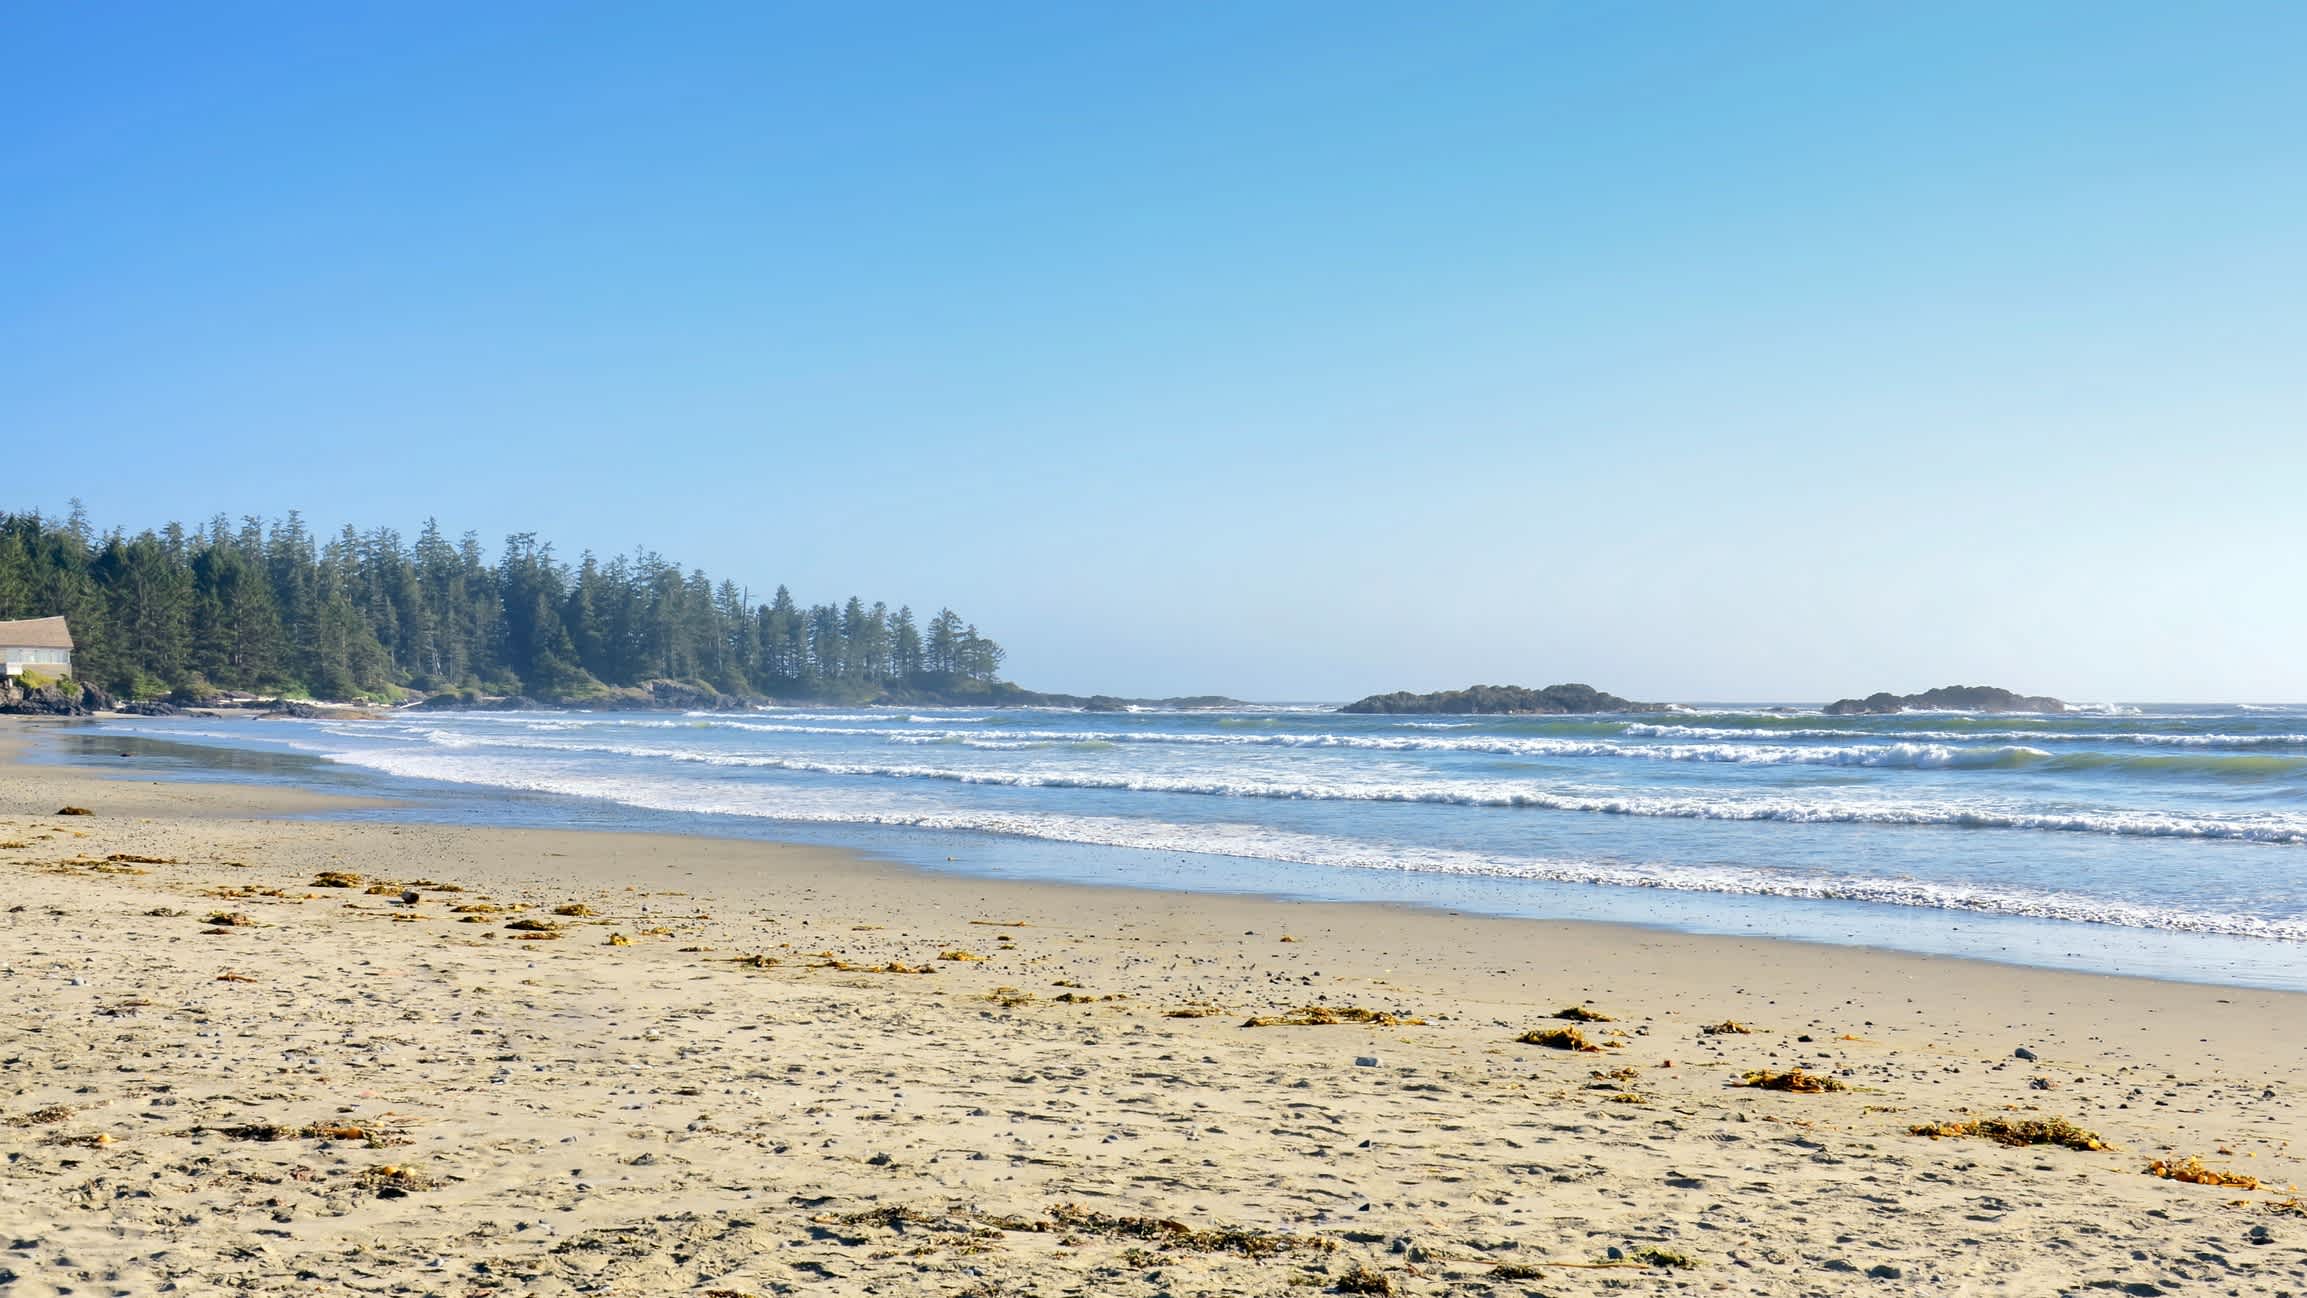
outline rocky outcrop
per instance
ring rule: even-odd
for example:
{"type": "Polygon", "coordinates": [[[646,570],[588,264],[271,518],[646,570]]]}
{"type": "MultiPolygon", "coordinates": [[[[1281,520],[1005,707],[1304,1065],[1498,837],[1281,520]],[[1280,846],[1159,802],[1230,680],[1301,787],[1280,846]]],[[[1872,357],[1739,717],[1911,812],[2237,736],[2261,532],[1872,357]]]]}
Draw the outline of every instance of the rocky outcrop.
{"type": "Polygon", "coordinates": [[[29,685],[21,679],[0,679],[0,715],[57,716],[84,716],[96,711],[110,710],[113,701],[104,691],[66,679],[29,685]]]}
{"type": "Polygon", "coordinates": [[[1339,708],[1342,713],[1384,714],[1454,713],[1459,714],[1568,714],[1661,711],[1663,705],[1634,702],[1581,684],[1558,684],[1537,689],[1515,686],[1474,685],[1465,689],[1423,694],[1400,692],[1370,696],[1339,708]]]}
{"type": "Polygon", "coordinates": [[[2068,709],[2062,700],[2045,696],[2025,696],[1999,687],[1950,685],[1915,694],[1901,695],[1878,692],[1861,699],[1851,698],[1840,699],[1824,707],[1825,714],[1835,716],[1892,714],[1904,711],[1925,710],[2060,713],[2068,709]]]}

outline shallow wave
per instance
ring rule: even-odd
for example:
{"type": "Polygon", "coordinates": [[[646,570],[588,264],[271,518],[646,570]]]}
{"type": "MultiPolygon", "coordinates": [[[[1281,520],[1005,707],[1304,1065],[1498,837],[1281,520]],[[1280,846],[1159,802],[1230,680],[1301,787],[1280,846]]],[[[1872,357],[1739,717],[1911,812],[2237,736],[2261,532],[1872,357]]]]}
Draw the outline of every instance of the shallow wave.
{"type": "Polygon", "coordinates": [[[2226,818],[2152,811],[2094,810],[2053,811],[1974,805],[1880,801],[1810,801],[1774,796],[1647,794],[1553,789],[1524,783],[1492,781],[1365,782],[1268,780],[1249,776],[1114,774],[1053,769],[985,769],[810,759],[749,753],[721,753],[645,745],[540,743],[536,750],[643,758],[727,768],[763,769],[851,778],[934,781],[966,785],[1123,791],[1237,798],[1455,805],[1702,820],[1893,825],[2070,832],[2143,837],[2233,840],[2283,845],[2307,845],[2307,816],[2271,813],[2226,818]]]}
{"type": "Polygon", "coordinates": [[[1966,742],[2003,741],[2034,743],[2089,743],[2187,747],[2307,747],[2307,733],[2196,733],[2131,731],[1985,730],[1918,729],[1875,731],[1813,727],[1796,728],[1720,727],[1631,723],[1622,732],[1629,737],[1718,740],[1867,739],[1931,742],[1966,742]]]}
{"type": "Polygon", "coordinates": [[[797,800],[792,791],[767,786],[745,789],[532,768],[455,753],[379,749],[330,754],[337,761],[396,775],[589,798],[656,810],[749,816],[794,822],[863,824],[988,833],[1168,853],[1189,853],[1363,870],[1507,878],[1691,892],[1853,902],[2307,942],[2307,920],[2157,906],[2066,892],[1724,866],[1639,865],[1498,857],[1463,851],[1384,845],[1235,823],[1176,824],[1127,818],[986,810],[892,809],[884,797],[853,803],[797,800]]]}
{"type": "MultiPolygon", "coordinates": [[[[1936,735],[1942,743],[1903,739],[1887,743],[1809,745],[1724,742],[1642,743],[1533,737],[1201,732],[1034,730],[906,730],[901,732],[833,726],[733,723],[756,733],[866,737],[907,745],[944,744],[1011,750],[1029,744],[1132,744],[1214,748],[1282,748],[1410,753],[1455,753],[1547,759],[1593,758],[1670,763],[1966,770],[2145,771],[2260,779],[2307,774],[2307,757],[2264,758],[2220,755],[2161,757],[2126,754],[2056,754],[2030,745],[1969,746],[1951,742],[1982,737],[1941,732],[1902,732],[1918,736],[1936,735]]],[[[1629,738],[1709,737],[1736,733],[1720,729],[1647,725],[1627,730],[1629,738]]],[[[1757,732],[1756,738],[1855,737],[1838,731],[1757,732]]],[[[2050,738],[2011,731],[2010,739],[2050,738]]],[[[456,743],[483,742],[461,735],[456,743]]]]}

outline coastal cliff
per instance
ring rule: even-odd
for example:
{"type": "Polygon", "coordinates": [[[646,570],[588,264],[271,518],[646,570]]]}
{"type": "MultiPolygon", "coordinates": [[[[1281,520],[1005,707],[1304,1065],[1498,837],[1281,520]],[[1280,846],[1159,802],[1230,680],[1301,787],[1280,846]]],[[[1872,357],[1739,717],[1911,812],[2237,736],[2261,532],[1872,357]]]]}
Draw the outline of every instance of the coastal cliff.
{"type": "Polygon", "coordinates": [[[1901,695],[1878,692],[1863,698],[1844,698],[1825,706],[1824,713],[1834,716],[1888,714],[1911,710],[1944,710],[1990,712],[2031,712],[2060,713],[2068,709],[2062,700],[2045,696],[2025,696],[1999,687],[1950,685],[1915,694],[1901,695]]]}
{"type": "Polygon", "coordinates": [[[1662,705],[1633,702],[1582,684],[1555,684],[1538,689],[1516,686],[1473,685],[1461,690],[1417,694],[1401,691],[1367,697],[1337,709],[1342,713],[1387,714],[1453,713],[1458,714],[1562,714],[1661,711],[1662,705]]]}

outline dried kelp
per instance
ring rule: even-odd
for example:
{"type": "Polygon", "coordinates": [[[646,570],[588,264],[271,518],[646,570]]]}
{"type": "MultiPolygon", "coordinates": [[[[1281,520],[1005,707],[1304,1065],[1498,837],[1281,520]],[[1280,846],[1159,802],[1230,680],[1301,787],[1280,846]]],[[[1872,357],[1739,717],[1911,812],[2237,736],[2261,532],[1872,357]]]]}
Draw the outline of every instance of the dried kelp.
{"type": "Polygon", "coordinates": [[[1603,1047],[1588,1039],[1576,1026],[1559,1028],[1535,1028],[1515,1038],[1518,1043],[1569,1051],[1599,1053],[1603,1047]]]}
{"type": "Polygon", "coordinates": [[[1847,1091],[1849,1085],[1831,1076],[1810,1073],[1797,1068],[1788,1071],[1756,1070],[1747,1072],[1737,1084],[1738,1086],[1804,1094],[1814,1094],[1847,1091]]]}
{"type": "Polygon", "coordinates": [[[1917,1124],[1909,1128],[1909,1134],[1934,1138],[1977,1137],[2012,1146],[2054,1145],[2081,1151],[2101,1151],[2113,1148],[2099,1134],[2079,1127],[2062,1117],[2043,1119],[2017,1119],[1992,1117],[1968,1121],[1917,1124]]]}
{"type": "Polygon", "coordinates": [[[1363,1008],[1316,1005],[1293,1010],[1281,1015],[1253,1017],[1244,1022],[1243,1027],[1308,1026],[1351,1024],[1388,1027],[1425,1025],[1425,1019],[1363,1008]]]}
{"type": "Polygon", "coordinates": [[[2222,1171],[2207,1166],[2196,1155],[2173,1161],[2158,1159],[2152,1160],[2146,1170],[2148,1174],[2163,1178],[2192,1184],[2254,1190],[2260,1186],[2258,1178],[2245,1174],[2222,1171]]]}

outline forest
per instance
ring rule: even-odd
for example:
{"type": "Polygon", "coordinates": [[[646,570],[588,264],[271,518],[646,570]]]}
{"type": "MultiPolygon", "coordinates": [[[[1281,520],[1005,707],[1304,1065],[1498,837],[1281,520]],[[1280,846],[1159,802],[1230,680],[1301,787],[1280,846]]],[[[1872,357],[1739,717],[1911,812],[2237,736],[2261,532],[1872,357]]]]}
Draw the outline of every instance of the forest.
{"type": "Polygon", "coordinates": [[[681,567],[646,549],[603,561],[587,552],[572,566],[533,533],[511,534],[491,559],[472,531],[452,540],[429,519],[411,544],[389,527],[316,536],[295,511],[278,520],[215,518],[202,527],[97,533],[76,501],[68,518],[0,512],[0,619],[64,615],[76,640],[74,675],[123,699],[202,700],[223,690],[330,700],[402,701],[418,692],[437,702],[516,697],[560,705],[617,704],[710,693],[732,698],[855,702],[979,697],[1016,691],[998,679],[1005,652],[949,608],[926,618],[858,598],[804,607],[782,586],[764,603],[733,582],[681,567]]]}

